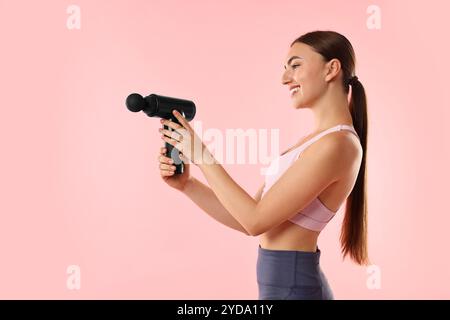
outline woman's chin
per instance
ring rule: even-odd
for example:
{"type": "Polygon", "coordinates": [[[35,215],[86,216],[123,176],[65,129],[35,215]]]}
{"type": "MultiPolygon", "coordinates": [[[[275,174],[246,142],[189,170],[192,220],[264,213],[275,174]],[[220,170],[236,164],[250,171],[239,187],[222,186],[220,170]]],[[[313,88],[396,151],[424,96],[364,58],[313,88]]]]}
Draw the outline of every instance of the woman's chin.
{"type": "Polygon", "coordinates": [[[296,109],[304,108],[304,106],[302,102],[295,99],[293,99],[292,104],[292,106],[296,109]]]}
{"type": "Polygon", "coordinates": [[[299,109],[310,108],[307,106],[311,104],[304,98],[306,97],[300,96],[296,96],[292,97],[292,105],[295,109],[299,109]]]}

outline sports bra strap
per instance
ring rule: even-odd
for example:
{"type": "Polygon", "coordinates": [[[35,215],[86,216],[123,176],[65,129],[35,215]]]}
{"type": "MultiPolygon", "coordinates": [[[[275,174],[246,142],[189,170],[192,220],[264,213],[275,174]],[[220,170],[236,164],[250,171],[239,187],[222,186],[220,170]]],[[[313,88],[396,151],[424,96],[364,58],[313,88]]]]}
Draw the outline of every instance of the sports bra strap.
{"type": "Polygon", "coordinates": [[[335,126],[328,129],[324,131],[307,141],[298,148],[299,155],[298,153],[294,158],[294,159],[298,159],[298,158],[302,151],[325,135],[329,133],[337,131],[346,130],[353,132],[358,138],[359,140],[359,137],[357,133],[352,126],[343,124],[342,124],[335,126]]]}

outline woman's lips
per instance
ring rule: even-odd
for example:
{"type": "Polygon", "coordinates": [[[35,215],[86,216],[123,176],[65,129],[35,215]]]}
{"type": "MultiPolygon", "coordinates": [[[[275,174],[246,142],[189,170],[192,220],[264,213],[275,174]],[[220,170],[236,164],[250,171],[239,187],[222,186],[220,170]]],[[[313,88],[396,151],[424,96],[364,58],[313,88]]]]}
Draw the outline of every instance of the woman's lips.
{"type": "Polygon", "coordinates": [[[300,86],[296,86],[298,87],[295,87],[290,90],[291,96],[291,97],[295,95],[300,89],[300,86]]]}

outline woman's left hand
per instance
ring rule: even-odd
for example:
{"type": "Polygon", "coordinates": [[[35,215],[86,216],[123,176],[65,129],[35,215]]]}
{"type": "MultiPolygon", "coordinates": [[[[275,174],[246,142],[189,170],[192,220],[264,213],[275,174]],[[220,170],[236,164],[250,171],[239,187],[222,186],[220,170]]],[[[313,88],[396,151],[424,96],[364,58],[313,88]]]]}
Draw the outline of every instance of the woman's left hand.
{"type": "Polygon", "coordinates": [[[164,135],[161,138],[166,142],[170,144],[180,152],[180,159],[184,162],[189,161],[196,165],[203,163],[210,164],[217,162],[207,148],[203,143],[198,135],[197,135],[188,122],[180,113],[175,110],[172,112],[180,124],[165,119],[161,119],[161,123],[175,130],[171,131],[162,128],[158,130],[164,135]]]}

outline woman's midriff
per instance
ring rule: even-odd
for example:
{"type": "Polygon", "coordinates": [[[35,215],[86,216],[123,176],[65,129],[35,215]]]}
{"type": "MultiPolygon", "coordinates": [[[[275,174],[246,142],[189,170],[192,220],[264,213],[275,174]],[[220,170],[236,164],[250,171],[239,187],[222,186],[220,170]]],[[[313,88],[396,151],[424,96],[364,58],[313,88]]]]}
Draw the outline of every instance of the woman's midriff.
{"type": "Polygon", "coordinates": [[[262,248],[274,250],[293,250],[315,252],[316,249],[319,232],[309,230],[301,227],[289,221],[286,221],[278,226],[260,235],[259,241],[262,248]]]}

